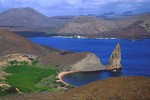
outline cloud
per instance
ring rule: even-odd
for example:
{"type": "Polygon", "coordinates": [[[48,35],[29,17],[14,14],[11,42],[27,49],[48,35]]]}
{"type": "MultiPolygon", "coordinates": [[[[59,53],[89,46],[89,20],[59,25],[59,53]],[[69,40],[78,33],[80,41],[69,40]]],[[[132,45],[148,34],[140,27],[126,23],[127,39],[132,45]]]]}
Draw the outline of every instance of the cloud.
{"type": "Polygon", "coordinates": [[[134,11],[141,11],[141,9],[144,13],[144,10],[149,11],[150,9],[150,7],[147,5],[150,4],[150,0],[0,0],[0,10],[12,8],[23,7],[31,7],[39,11],[45,13],[43,14],[52,15],[59,15],[72,14],[76,15],[81,14],[98,13],[105,12],[113,11],[117,11],[119,12],[131,10],[134,11]]]}

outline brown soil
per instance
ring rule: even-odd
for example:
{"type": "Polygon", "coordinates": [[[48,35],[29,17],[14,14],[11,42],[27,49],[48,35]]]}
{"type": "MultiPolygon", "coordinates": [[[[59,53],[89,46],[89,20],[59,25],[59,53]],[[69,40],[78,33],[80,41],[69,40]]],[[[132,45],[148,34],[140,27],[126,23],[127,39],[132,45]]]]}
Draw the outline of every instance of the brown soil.
{"type": "Polygon", "coordinates": [[[115,78],[111,78],[104,80],[102,80],[88,84],[84,86],[83,86],[73,89],[61,94],[58,96],[56,97],[59,97],[58,100],[150,100],[150,78],[144,77],[119,77],[115,78]]]}

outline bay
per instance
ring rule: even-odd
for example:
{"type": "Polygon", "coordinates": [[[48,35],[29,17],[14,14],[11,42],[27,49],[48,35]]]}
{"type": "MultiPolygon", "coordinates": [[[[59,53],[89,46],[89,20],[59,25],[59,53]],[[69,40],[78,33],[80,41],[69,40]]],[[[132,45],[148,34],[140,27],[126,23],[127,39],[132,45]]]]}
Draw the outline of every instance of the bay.
{"type": "Polygon", "coordinates": [[[32,41],[36,43],[41,44],[59,49],[66,50],[68,50],[78,52],[90,52],[94,53],[99,57],[102,64],[107,64],[110,56],[117,43],[120,43],[121,48],[122,60],[121,59],[122,68],[121,70],[117,70],[117,72],[104,71],[90,72],[85,72],[75,73],[69,74],[63,77],[63,80],[68,83],[76,86],[80,86],[88,83],[102,79],[113,77],[124,76],[143,76],[150,77],[150,72],[149,74],[150,68],[150,39],[139,40],[137,41],[133,40],[117,39],[83,39],[71,38],[43,37],[39,37],[37,38],[28,38],[32,41]]]}

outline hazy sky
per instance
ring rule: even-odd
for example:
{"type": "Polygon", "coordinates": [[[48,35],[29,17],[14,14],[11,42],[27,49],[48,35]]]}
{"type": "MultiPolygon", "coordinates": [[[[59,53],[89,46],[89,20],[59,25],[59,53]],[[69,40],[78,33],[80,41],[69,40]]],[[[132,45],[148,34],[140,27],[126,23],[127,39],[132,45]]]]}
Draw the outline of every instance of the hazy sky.
{"type": "Polygon", "coordinates": [[[150,0],[0,0],[0,12],[11,8],[26,7],[30,7],[35,9],[46,15],[50,16],[59,15],[76,15],[93,14],[100,14],[106,12],[123,12],[127,11],[140,12],[150,12],[150,0]]]}

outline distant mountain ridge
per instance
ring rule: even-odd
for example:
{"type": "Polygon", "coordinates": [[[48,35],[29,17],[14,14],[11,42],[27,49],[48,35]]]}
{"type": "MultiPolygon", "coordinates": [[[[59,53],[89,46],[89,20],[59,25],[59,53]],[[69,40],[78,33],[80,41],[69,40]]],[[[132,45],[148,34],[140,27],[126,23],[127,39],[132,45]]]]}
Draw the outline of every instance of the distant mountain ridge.
{"type": "Polygon", "coordinates": [[[10,26],[23,27],[27,27],[29,28],[34,26],[38,27],[42,26],[43,27],[47,27],[48,25],[48,18],[35,10],[31,8],[23,8],[25,9],[19,8],[15,8],[11,9],[1,13],[0,21],[5,21],[5,23],[0,23],[1,26],[10,26]]]}
{"type": "Polygon", "coordinates": [[[79,16],[75,17],[72,21],[66,24],[59,32],[59,33],[64,34],[71,34],[81,35],[89,37],[108,37],[122,38],[126,37],[131,38],[136,38],[142,36],[142,38],[145,38],[150,37],[150,14],[143,14],[145,15],[141,15],[129,17],[124,19],[112,20],[106,20],[92,16],[79,16]],[[136,30],[134,26],[137,25],[136,30]],[[137,29],[138,27],[138,31],[137,29]]]}
{"type": "MultiPolygon", "coordinates": [[[[81,35],[86,37],[103,38],[141,38],[139,37],[145,38],[149,38],[150,36],[150,13],[141,14],[132,16],[129,16],[122,19],[111,19],[107,20],[96,16],[62,16],[48,17],[31,8],[14,8],[0,13],[0,28],[5,28],[13,30],[11,31],[28,32],[45,32],[48,34],[67,35],[81,35]],[[135,24],[137,25],[136,29],[134,28],[135,24]]],[[[116,14],[113,12],[109,13],[105,15],[111,15],[116,14]]],[[[132,12],[125,12],[125,14],[129,14],[128,15],[132,14],[132,12]]]]}
{"type": "MultiPolygon", "coordinates": [[[[5,27],[9,28],[8,27],[14,30],[15,31],[47,31],[53,29],[54,29],[59,25],[55,24],[58,23],[57,19],[55,18],[50,18],[46,16],[31,8],[13,8],[11,9],[10,9],[1,13],[0,14],[0,27],[5,27]]],[[[66,22],[61,22],[64,20],[58,22],[61,24],[66,22]]]]}

